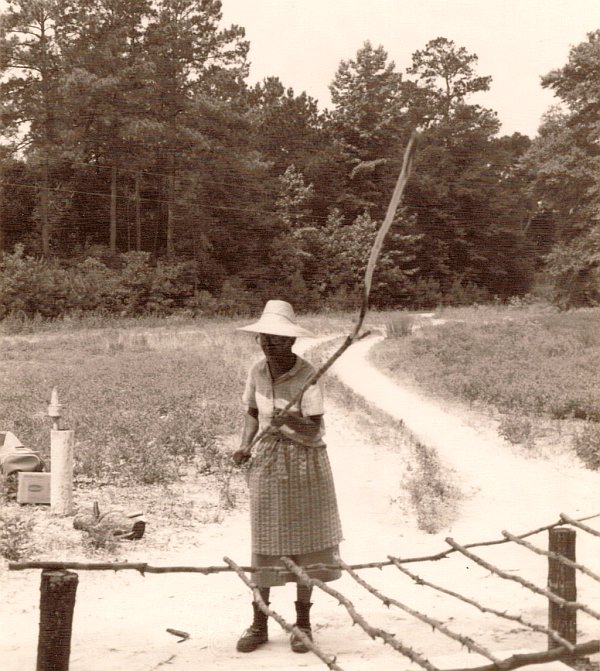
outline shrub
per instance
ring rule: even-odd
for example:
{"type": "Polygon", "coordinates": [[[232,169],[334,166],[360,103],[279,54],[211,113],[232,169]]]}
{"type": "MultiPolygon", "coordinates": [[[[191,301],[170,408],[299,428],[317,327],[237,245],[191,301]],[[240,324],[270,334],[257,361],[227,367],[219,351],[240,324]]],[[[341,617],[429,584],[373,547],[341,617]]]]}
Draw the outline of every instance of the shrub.
{"type": "Polygon", "coordinates": [[[71,307],[71,296],[68,273],[55,262],[24,257],[23,245],[18,245],[14,253],[2,256],[0,260],[0,320],[11,314],[17,314],[31,318],[38,314],[46,318],[53,318],[61,314],[71,307]]]}
{"type": "Polygon", "coordinates": [[[525,443],[530,439],[532,431],[532,424],[529,418],[520,415],[516,413],[509,413],[501,419],[498,429],[498,433],[507,440],[513,444],[520,444],[525,443]]]}
{"type": "Polygon", "coordinates": [[[412,471],[405,484],[410,494],[411,502],[417,512],[417,521],[419,529],[432,534],[436,533],[453,521],[456,514],[457,504],[462,495],[460,491],[453,481],[452,473],[442,466],[435,450],[420,443],[415,443],[415,461],[412,467],[412,471]]]}
{"type": "Polygon", "coordinates": [[[242,280],[236,277],[232,277],[224,282],[218,300],[220,314],[231,316],[245,317],[251,315],[257,314],[262,307],[262,299],[257,296],[255,292],[250,291],[246,286],[242,280]]]}
{"type": "Polygon", "coordinates": [[[384,320],[385,334],[386,338],[399,338],[411,335],[414,327],[414,319],[411,315],[403,314],[399,314],[384,320]]]}
{"type": "Polygon", "coordinates": [[[484,287],[479,286],[471,282],[466,282],[458,278],[453,281],[453,282],[447,291],[443,294],[443,304],[449,306],[454,306],[475,305],[484,303],[490,299],[489,291],[484,287]]]}
{"type": "Polygon", "coordinates": [[[407,307],[415,309],[431,309],[443,303],[443,293],[439,281],[433,278],[425,277],[417,277],[415,280],[408,283],[407,295],[404,304],[407,307]]]}
{"type": "Polygon", "coordinates": [[[0,511],[0,555],[9,561],[19,561],[30,554],[32,547],[32,543],[31,539],[33,527],[33,519],[18,510],[8,508],[0,511]]]}
{"type": "Polygon", "coordinates": [[[574,437],[574,448],[577,455],[582,461],[586,467],[592,470],[600,470],[600,426],[591,423],[586,425],[584,429],[574,437]]]}
{"type": "Polygon", "coordinates": [[[164,261],[153,264],[147,252],[131,252],[112,258],[109,265],[102,259],[90,256],[70,267],[62,267],[57,260],[42,260],[24,256],[22,246],[17,246],[15,252],[0,257],[0,320],[15,314],[20,320],[40,316],[48,320],[74,313],[99,312],[124,316],[136,316],[150,312],[162,316],[187,308],[195,309],[199,301],[205,308],[209,303],[207,292],[198,295],[195,289],[197,268],[191,263],[164,261]]]}
{"type": "Polygon", "coordinates": [[[553,300],[556,305],[563,309],[580,306],[600,306],[600,227],[597,223],[585,233],[576,237],[571,241],[558,243],[545,259],[547,273],[552,283],[553,295],[553,300]]]}

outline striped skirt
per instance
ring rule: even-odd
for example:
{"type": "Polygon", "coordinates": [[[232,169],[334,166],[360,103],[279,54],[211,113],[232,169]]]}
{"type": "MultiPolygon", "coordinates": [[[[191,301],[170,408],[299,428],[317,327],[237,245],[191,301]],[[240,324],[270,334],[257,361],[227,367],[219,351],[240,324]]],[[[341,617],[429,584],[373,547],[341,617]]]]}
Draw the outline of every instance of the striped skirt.
{"type": "Polygon", "coordinates": [[[317,552],[318,561],[328,564],[339,543],[343,539],[332,473],[326,448],[306,447],[280,437],[267,436],[258,446],[257,452],[251,462],[248,476],[250,503],[253,559],[255,565],[274,565],[256,557],[260,555],[278,558],[284,555],[308,560],[300,563],[317,563],[310,561],[310,555],[317,552]]]}

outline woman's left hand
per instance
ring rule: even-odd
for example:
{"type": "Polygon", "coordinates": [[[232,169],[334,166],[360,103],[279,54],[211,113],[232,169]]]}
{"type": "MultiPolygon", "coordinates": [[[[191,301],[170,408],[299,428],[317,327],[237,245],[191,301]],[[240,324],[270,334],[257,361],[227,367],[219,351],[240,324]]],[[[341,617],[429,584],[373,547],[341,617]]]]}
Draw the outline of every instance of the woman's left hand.
{"type": "Polygon", "coordinates": [[[280,413],[281,414],[273,415],[270,419],[270,426],[278,429],[285,424],[288,418],[286,414],[280,413]]]}
{"type": "Polygon", "coordinates": [[[245,463],[250,459],[251,453],[251,448],[247,447],[241,447],[233,453],[232,458],[235,465],[239,467],[245,463]]]}

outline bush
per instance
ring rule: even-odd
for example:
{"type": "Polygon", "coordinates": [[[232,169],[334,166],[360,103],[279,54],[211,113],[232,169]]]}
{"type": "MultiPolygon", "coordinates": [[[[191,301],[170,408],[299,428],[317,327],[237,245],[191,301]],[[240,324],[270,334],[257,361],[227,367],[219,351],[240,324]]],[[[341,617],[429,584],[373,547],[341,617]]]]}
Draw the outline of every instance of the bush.
{"type": "Polygon", "coordinates": [[[443,303],[443,294],[439,282],[433,278],[423,278],[419,277],[408,285],[407,293],[408,292],[405,302],[405,306],[414,309],[431,309],[443,303]]]}
{"type": "Polygon", "coordinates": [[[13,255],[4,255],[0,260],[0,319],[12,314],[31,318],[38,314],[46,318],[53,318],[63,313],[71,307],[71,293],[68,273],[56,263],[24,257],[22,245],[18,245],[13,255]]]}
{"type": "Polygon", "coordinates": [[[385,334],[386,338],[399,338],[411,335],[414,327],[414,319],[411,315],[403,314],[399,314],[384,320],[385,334]]]}
{"type": "Polygon", "coordinates": [[[552,292],[553,302],[562,309],[566,309],[580,306],[600,306],[600,225],[596,224],[587,232],[566,243],[559,243],[546,257],[546,272],[552,283],[552,292]]]}
{"type": "Polygon", "coordinates": [[[410,494],[411,502],[416,511],[418,528],[428,533],[435,534],[454,521],[456,514],[458,501],[462,498],[462,494],[454,482],[452,472],[442,466],[437,455],[436,451],[420,443],[415,443],[415,462],[412,466],[412,470],[405,484],[410,494]]]}
{"type": "Polygon", "coordinates": [[[220,314],[231,316],[246,317],[257,314],[263,308],[262,300],[256,293],[249,290],[241,279],[234,277],[224,281],[218,300],[220,314]]]}
{"type": "Polygon", "coordinates": [[[9,561],[18,561],[26,557],[30,554],[32,547],[32,543],[31,539],[33,527],[33,518],[27,516],[20,511],[8,508],[0,511],[0,555],[9,561]]]}
{"type": "Polygon", "coordinates": [[[587,424],[583,430],[574,437],[574,448],[577,455],[582,461],[586,467],[592,470],[600,470],[600,426],[593,424],[587,424]]]}
{"type": "Polygon", "coordinates": [[[479,286],[471,282],[465,282],[457,277],[453,282],[449,289],[444,293],[442,303],[446,306],[457,306],[476,305],[484,303],[490,300],[490,296],[488,290],[484,287],[479,286]]]}
{"type": "Polygon", "coordinates": [[[532,431],[532,422],[527,418],[515,413],[511,413],[504,416],[500,422],[498,429],[498,433],[512,444],[521,444],[525,443],[530,439],[532,431]]]}
{"type": "Polygon", "coordinates": [[[197,293],[195,289],[197,271],[195,265],[190,263],[161,261],[153,265],[149,254],[144,252],[130,252],[111,259],[110,265],[100,258],[90,256],[70,267],[62,267],[57,260],[43,260],[24,256],[22,246],[17,246],[15,253],[3,255],[0,261],[0,320],[14,315],[20,320],[37,317],[52,319],[67,315],[94,312],[124,316],[137,316],[150,312],[156,315],[165,316],[184,309],[196,309],[199,303],[205,309],[210,303],[206,292],[197,293]]]}

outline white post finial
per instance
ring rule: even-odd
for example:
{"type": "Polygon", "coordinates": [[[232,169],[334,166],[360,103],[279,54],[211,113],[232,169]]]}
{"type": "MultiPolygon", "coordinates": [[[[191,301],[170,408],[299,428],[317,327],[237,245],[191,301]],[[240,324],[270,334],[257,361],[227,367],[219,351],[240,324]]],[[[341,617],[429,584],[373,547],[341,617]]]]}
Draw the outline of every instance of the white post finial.
{"type": "Polygon", "coordinates": [[[48,415],[53,421],[53,430],[60,430],[60,418],[62,414],[62,406],[58,400],[58,395],[57,388],[53,387],[51,394],[51,398],[50,403],[48,407],[48,415]]]}

